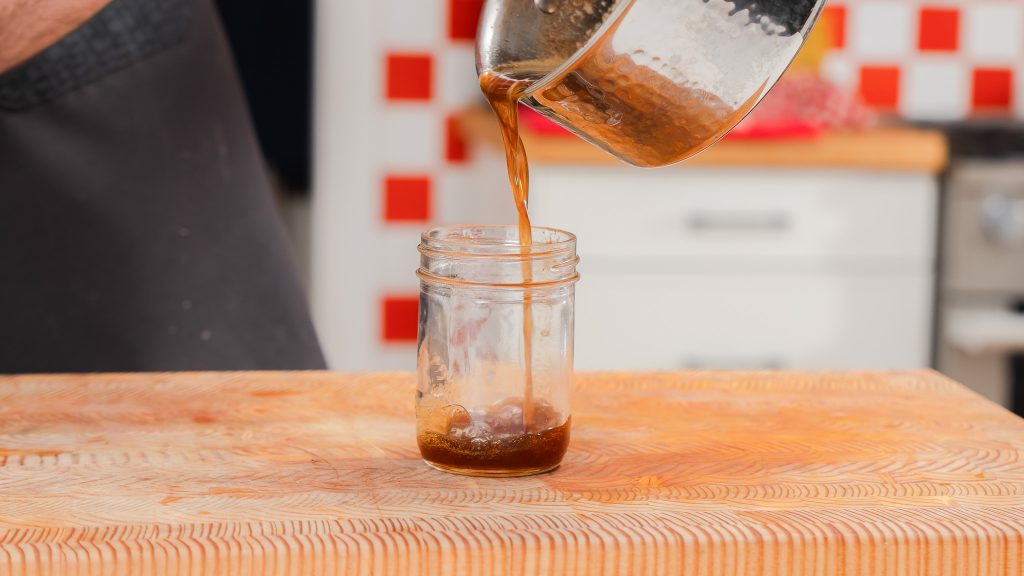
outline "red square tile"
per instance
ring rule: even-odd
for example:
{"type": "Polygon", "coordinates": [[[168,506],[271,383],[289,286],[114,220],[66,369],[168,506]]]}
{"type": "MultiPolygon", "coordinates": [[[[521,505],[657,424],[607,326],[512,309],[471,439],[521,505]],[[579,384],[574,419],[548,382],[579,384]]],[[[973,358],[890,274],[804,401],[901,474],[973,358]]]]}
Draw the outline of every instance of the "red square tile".
{"type": "Polygon", "coordinates": [[[381,336],[384,343],[416,343],[418,335],[419,311],[419,296],[388,296],[383,299],[381,310],[382,315],[381,322],[382,329],[381,336]]]}
{"type": "Polygon", "coordinates": [[[845,6],[839,5],[830,5],[825,8],[822,18],[827,25],[829,34],[831,40],[832,48],[839,49],[845,48],[846,44],[846,33],[847,11],[845,6]]]}
{"type": "Polygon", "coordinates": [[[431,179],[426,176],[387,176],[384,183],[383,217],[385,221],[394,223],[425,222],[430,220],[432,213],[432,190],[431,179]]]}
{"type": "Polygon", "coordinates": [[[866,104],[880,109],[893,110],[898,107],[900,95],[900,68],[893,66],[863,66],[860,71],[860,95],[866,104]]]}
{"type": "Polygon", "coordinates": [[[467,146],[456,116],[452,115],[447,118],[446,123],[446,159],[451,163],[462,163],[468,160],[467,146]]]}
{"type": "Polygon", "coordinates": [[[483,5],[483,0],[449,0],[449,39],[456,41],[475,41],[479,20],[483,5]]]}
{"type": "Polygon", "coordinates": [[[1011,106],[1013,95],[1013,71],[1009,69],[995,68],[978,68],[973,71],[972,78],[972,103],[974,110],[1006,110],[1011,106]]]}
{"type": "Polygon", "coordinates": [[[918,34],[918,48],[922,51],[957,51],[959,44],[959,35],[960,13],[959,8],[922,7],[919,13],[918,34]]]}
{"type": "Polygon", "coordinates": [[[428,54],[404,54],[392,53],[387,55],[386,64],[386,93],[389,100],[429,101],[433,95],[433,57],[428,54]]]}

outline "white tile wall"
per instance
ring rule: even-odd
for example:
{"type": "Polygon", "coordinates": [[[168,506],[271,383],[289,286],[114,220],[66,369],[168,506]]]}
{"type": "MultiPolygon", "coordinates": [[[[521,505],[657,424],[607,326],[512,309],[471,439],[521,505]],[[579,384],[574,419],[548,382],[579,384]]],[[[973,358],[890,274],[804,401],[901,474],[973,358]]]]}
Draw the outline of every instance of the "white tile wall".
{"type": "Polygon", "coordinates": [[[949,59],[933,58],[915,60],[906,65],[904,69],[906,75],[900,111],[908,118],[926,120],[959,120],[967,117],[970,109],[968,98],[968,91],[963,88],[970,83],[966,68],[959,63],[949,59]]]}

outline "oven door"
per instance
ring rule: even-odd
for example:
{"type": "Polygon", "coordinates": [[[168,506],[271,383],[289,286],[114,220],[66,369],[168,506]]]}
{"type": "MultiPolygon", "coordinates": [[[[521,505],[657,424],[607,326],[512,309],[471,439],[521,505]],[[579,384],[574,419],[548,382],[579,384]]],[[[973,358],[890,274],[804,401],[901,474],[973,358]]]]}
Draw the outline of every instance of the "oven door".
{"type": "Polygon", "coordinates": [[[940,370],[995,401],[1024,413],[1024,269],[1024,161],[973,160],[956,162],[948,178],[944,213],[940,291],[943,330],[939,339],[938,362],[940,370]]]}

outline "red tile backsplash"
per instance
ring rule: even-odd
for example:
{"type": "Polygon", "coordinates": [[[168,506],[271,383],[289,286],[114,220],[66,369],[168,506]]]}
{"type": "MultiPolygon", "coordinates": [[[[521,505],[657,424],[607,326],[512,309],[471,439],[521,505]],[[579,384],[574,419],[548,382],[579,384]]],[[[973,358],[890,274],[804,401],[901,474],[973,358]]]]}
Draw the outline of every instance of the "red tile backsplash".
{"type": "Polygon", "coordinates": [[[886,110],[894,110],[898,107],[899,103],[901,72],[899,67],[893,66],[863,66],[860,71],[860,95],[866,104],[886,110]]]}
{"type": "Polygon", "coordinates": [[[466,142],[460,128],[457,116],[451,114],[446,120],[445,132],[446,142],[446,158],[448,162],[455,163],[461,163],[468,160],[468,152],[466,142]]]}
{"type": "MultiPolygon", "coordinates": [[[[483,5],[483,0],[448,0],[449,10],[449,22],[448,37],[454,41],[475,41],[479,19],[483,5]]],[[[414,2],[423,0],[410,0],[414,2]]]]}
{"type": "Polygon", "coordinates": [[[432,216],[432,186],[431,179],[427,176],[387,176],[384,185],[383,217],[386,222],[395,223],[408,223],[417,222],[424,223],[430,220],[432,216]]]}
{"type": "Polygon", "coordinates": [[[955,52],[959,46],[960,11],[956,8],[924,7],[919,11],[918,28],[918,49],[922,51],[938,51],[955,52]]]}
{"type": "Polygon", "coordinates": [[[418,296],[412,295],[408,296],[386,296],[383,300],[381,306],[381,338],[386,343],[415,343],[418,337],[419,303],[418,296]]]}
{"type": "Polygon", "coordinates": [[[846,7],[842,5],[829,5],[824,10],[822,22],[826,22],[830,27],[829,33],[833,49],[843,49],[846,45],[847,11],[846,7]]]}
{"type": "Polygon", "coordinates": [[[1013,96],[1013,71],[1006,68],[975,68],[972,75],[972,106],[975,111],[1004,111],[1010,108],[1013,96]]]}
{"type": "Polygon", "coordinates": [[[389,100],[429,101],[433,96],[433,56],[429,54],[413,54],[391,53],[386,56],[386,95],[389,100]]]}

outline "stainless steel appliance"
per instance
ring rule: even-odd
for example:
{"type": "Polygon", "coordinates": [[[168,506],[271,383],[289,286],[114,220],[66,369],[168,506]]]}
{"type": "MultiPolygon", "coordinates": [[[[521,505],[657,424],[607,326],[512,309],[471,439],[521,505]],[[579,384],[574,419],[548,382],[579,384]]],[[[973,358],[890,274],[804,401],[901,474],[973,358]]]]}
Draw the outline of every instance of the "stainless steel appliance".
{"type": "Polygon", "coordinates": [[[954,158],[947,181],[942,239],[942,267],[939,293],[941,328],[938,345],[938,368],[993,400],[1024,414],[1024,126],[996,127],[965,127],[950,133],[954,158]]]}

